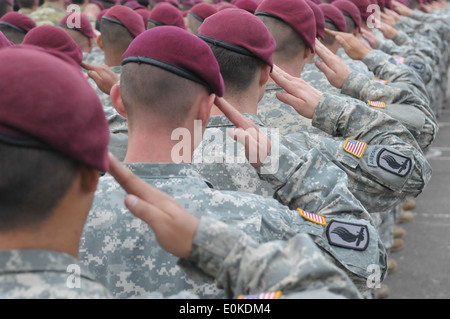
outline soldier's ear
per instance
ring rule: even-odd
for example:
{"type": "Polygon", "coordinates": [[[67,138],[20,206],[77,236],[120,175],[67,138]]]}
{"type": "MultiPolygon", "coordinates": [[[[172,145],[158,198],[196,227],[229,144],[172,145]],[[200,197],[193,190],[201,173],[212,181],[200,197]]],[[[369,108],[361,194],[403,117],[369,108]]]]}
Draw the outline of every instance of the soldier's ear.
{"type": "Polygon", "coordinates": [[[271,68],[270,65],[266,64],[261,68],[260,73],[260,77],[259,81],[260,87],[264,87],[265,85],[268,81],[270,77],[271,68]]]}
{"type": "Polygon", "coordinates": [[[115,84],[111,89],[110,93],[110,97],[114,107],[119,114],[124,117],[127,118],[127,113],[121,97],[120,90],[120,86],[119,84],[115,84]]]}
{"type": "Polygon", "coordinates": [[[101,34],[99,34],[96,39],[98,47],[102,50],[104,51],[103,43],[102,41],[101,34]]]}

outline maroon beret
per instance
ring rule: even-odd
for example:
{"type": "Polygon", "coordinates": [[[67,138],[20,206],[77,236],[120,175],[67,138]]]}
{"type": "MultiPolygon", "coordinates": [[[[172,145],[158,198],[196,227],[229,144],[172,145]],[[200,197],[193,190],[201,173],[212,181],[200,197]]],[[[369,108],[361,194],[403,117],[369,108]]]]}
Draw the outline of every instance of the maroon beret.
{"type": "Polygon", "coordinates": [[[260,59],[272,67],[273,65],[273,53],[276,47],[276,42],[262,21],[254,15],[242,9],[232,9],[222,10],[206,19],[200,27],[198,31],[198,36],[202,39],[207,42],[244,55],[254,56],[260,59]]]}
{"type": "Polygon", "coordinates": [[[181,28],[173,26],[161,26],[147,30],[133,40],[127,50],[123,55],[122,65],[129,63],[144,63],[156,66],[201,84],[209,88],[214,93],[219,96],[223,96],[224,92],[224,84],[218,63],[210,47],[202,40],[198,37],[181,28]]]}
{"type": "Polygon", "coordinates": [[[72,29],[78,31],[84,35],[89,38],[95,38],[95,34],[92,26],[88,18],[85,14],[76,12],[72,12],[65,15],[60,21],[59,26],[68,29],[72,29]]]}
{"type": "Polygon", "coordinates": [[[316,33],[317,37],[323,40],[325,37],[325,18],[322,11],[316,3],[310,0],[308,0],[307,3],[313,11],[316,22],[316,33]]]}
{"type": "Polygon", "coordinates": [[[144,22],[145,26],[147,23],[147,21],[150,15],[150,11],[148,9],[144,8],[135,8],[134,11],[139,14],[142,18],[144,22]]]}
{"type": "Polygon", "coordinates": [[[258,3],[254,0],[239,0],[234,3],[234,5],[237,7],[241,9],[243,9],[249,12],[254,13],[257,7],[258,7],[258,3]]]}
{"type": "Polygon", "coordinates": [[[75,41],[65,31],[58,27],[47,25],[43,25],[30,30],[26,35],[22,43],[29,45],[34,45],[46,49],[54,50],[63,53],[66,61],[78,67],[79,68],[83,58],[83,55],[81,50],[75,41]]]}
{"type": "Polygon", "coordinates": [[[12,6],[14,6],[14,0],[5,0],[6,2],[7,3],[12,6]]]}
{"type": "Polygon", "coordinates": [[[368,0],[348,0],[355,4],[358,8],[360,12],[361,17],[366,20],[372,13],[371,12],[367,12],[367,8],[371,5],[371,2],[368,0]]]}
{"type": "Polygon", "coordinates": [[[218,11],[216,7],[214,5],[205,3],[198,3],[191,8],[188,13],[189,14],[199,21],[202,22],[208,17],[213,14],[214,14],[218,11]]]}
{"type": "Polygon", "coordinates": [[[0,24],[3,24],[8,26],[20,32],[25,33],[26,33],[37,26],[36,25],[35,21],[26,15],[18,12],[8,12],[0,18],[0,24]]]}
{"type": "Polygon", "coordinates": [[[7,38],[6,37],[1,31],[0,34],[0,49],[5,48],[11,46],[15,45],[7,38]]]}
{"type": "Polygon", "coordinates": [[[219,11],[230,8],[236,8],[236,6],[234,4],[226,2],[219,2],[215,4],[215,6],[217,9],[219,11]]]}
{"type": "Polygon", "coordinates": [[[140,15],[130,8],[122,5],[116,5],[107,10],[102,17],[102,19],[115,23],[119,24],[123,26],[135,37],[142,33],[147,28],[140,15]]]}
{"type": "Polygon", "coordinates": [[[306,46],[310,48],[315,53],[316,25],[315,17],[312,10],[308,5],[305,0],[263,0],[255,11],[255,15],[264,15],[274,17],[283,21],[292,27],[300,36],[303,40],[306,46]]]}
{"type": "Polygon", "coordinates": [[[150,11],[150,15],[148,21],[153,23],[157,26],[161,26],[165,25],[170,26],[176,26],[185,29],[185,24],[182,13],[179,9],[176,8],[172,5],[168,3],[159,3],[150,11]]]}
{"type": "Polygon", "coordinates": [[[357,30],[361,28],[361,17],[360,12],[358,8],[353,2],[346,0],[340,0],[332,2],[332,5],[338,8],[344,15],[348,15],[355,23],[355,24],[357,26],[357,30]]]}
{"type": "Polygon", "coordinates": [[[14,145],[44,149],[55,150],[77,161],[102,171],[108,171],[108,152],[109,130],[101,103],[95,91],[77,69],[57,58],[39,50],[31,49],[31,46],[15,46],[0,50],[0,73],[9,75],[1,80],[0,85],[4,91],[0,96],[0,140],[14,145]]]}
{"type": "Polygon", "coordinates": [[[336,7],[330,4],[321,3],[319,6],[323,13],[325,18],[325,22],[328,22],[333,24],[337,27],[338,31],[345,32],[346,32],[346,22],[345,17],[341,11],[336,7]]]}

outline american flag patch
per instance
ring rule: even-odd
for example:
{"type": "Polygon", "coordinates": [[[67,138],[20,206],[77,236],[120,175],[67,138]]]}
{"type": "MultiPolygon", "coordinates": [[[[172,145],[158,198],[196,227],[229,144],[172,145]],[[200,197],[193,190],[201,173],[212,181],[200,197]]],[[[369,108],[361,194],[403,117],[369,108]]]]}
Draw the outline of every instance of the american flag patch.
{"type": "Polygon", "coordinates": [[[296,209],[299,211],[301,216],[310,221],[321,225],[326,225],[326,221],[324,217],[323,216],[307,212],[299,208],[296,209]]]}
{"type": "Polygon", "coordinates": [[[375,78],[373,79],[372,80],[372,81],[380,83],[384,85],[388,83],[390,81],[379,79],[380,78],[375,78]]]}
{"type": "Polygon", "coordinates": [[[344,145],[343,149],[347,152],[359,158],[361,158],[367,145],[366,143],[350,139],[348,137],[344,145]]]}
{"type": "Polygon", "coordinates": [[[399,64],[404,64],[405,60],[405,58],[397,55],[394,55],[394,57],[395,61],[399,64]]]}
{"type": "Polygon", "coordinates": [[[249,295],[242,295],[238,296],[238,299],[279,299],[279,298],[282,294],[282,292],[281,291],[277,291],[275,292],[263,293],[259,294],[249,295]]]}
{"type": "Polygon", "coordinates": [[[386,106],[387,105],[383,102],[379,101],[371,101],[369,100],[367,101],[370,106],[380,108],[385,108],[386,106]]]}

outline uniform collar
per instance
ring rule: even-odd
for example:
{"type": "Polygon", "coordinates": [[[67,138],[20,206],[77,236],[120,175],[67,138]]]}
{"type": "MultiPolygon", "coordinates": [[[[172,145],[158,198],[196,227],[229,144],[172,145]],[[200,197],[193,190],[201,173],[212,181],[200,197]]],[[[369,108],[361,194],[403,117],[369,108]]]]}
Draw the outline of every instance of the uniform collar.
{"type": "MultiPolygon", "coordinates": [[[[206,128],[223,127],[235,127],[235,125],[224,115],[219,115],[217,116],[212,116],[210,117],[207,125],[206,128]]],[[[256,123],[258,126],[262,127],[266,126],[264,124],[258,116],[253,114],[247,113],[243,113],[242,115],[256,123]]]]}

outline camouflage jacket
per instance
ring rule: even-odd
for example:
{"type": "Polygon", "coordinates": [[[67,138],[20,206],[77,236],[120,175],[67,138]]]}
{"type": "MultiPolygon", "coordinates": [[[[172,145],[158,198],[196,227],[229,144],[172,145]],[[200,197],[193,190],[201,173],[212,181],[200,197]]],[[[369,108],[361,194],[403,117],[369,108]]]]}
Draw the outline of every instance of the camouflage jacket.
{"type": "Polygon", "coordinates": [[[111,298],[112,296],[106,288],[98,282],[90,272],[74,257],[64,253],[47,250],[30,250],[22,250],[0,251],[0,297],[3,299],[76,299],[111,298]]]}
{"type": "Polygon", "coordinates": [[[378,79],[384,79],[387,83],[376,81],[359,72],[352,72],[340,91],[330,84],[324,74],[313,65],[308,65],[302,73],[302,78],[309,84],[320,91],[339,95],[341,97],[350,97],[366,102],[369,107],[385,113],[398,120],[412,133],[423,151],[427,150],[435,138],[438,130],[437,120],[434,113],[429,106],[428,94],[422,81],[415,72],[405,66],[394,63],[389,56],[374,49],[363,60],[368,69],[372,70],[378,79]]]}
{"type": "Polygon", "coordinates": [[[285,136],[285,146],[291,150],[316,148],[347,173],[349,180],[349,188],[370,213],[389,210],[409,197],[416,197],[421,193],[431,177],[432,169],[412,134],[397,120],[388,115],[368,107],[362,101],[343,99],[339,96],[324,93],[317,107],[312,120],[307,120],[301,116],[290,106],[283,103],[277,99],[275,93],[282,89],[274,83],[269,83],[265,95],[258,106],[258,116],[268,128],[278,128],[280,133],[285,136]],[[349,152],[347,139],[368,144],[362,154],[349,152]],[[408,170],[400,168],[408,162],[408,170]],[[289,140],[293,145],[286,144],[289,140]]]}
{"type": "Polygon", "coordinates": [[[198,269],[216,279],[219,287],[223,288],[228,298],[264,298],[260,293],[281,292],[280,298],[306,298],[310,299],[319,298],[360,298],[360,294],[344,272],[328,261],[314,243],[310,236],[303,233],[298,234],[286,241],[275,241],[259,244],[235,228],[214,219],[206,217],[202,217],[193,242],[193,251],[188,258],[179,262],[180,266],[190,273],[198,269]]]}
{"type": "Polygon", "coordinates": [[[34,20],[37,26],[46,25],[51,25],[58,26],[61,20],[67,13],[65,9],[60,5],[56,3],[51,3],[47,2],[38,7],[35,11],[29,14],[29,17],[34,20]]]}
{"type": "MultiPolygon", "coordinates": [[[[327,225],[318,224],[313,218],[306,219],[299,210],[291,210],[276,200],[246,193],[214,190],[189,164],[157,163],[126,164],[136,175],[151,185],[167,193],[194,215],[198,217],[211,216],[221,221],[239,228],[259,243],[276,240],[287,240],[299,233],[308,233],[329,259],[347,273],[361,292],[368,291],[367,279],[372,273],[369,265],[376,265],[380,271],[380,278],[384,278],[386,267],[386,252],[371,219],[359,203],[353,202],[354,207],[348,206],[347,212],[336,216],[324,217],[327,225]],[[350,239],[346,245],[340,236],[350,239]],[[357,210],[361,215],[356,218],[357,210]]],[[[213,283],[205,284],[206,277],[192,279],[181,271],[174,256],[165,252],[158,244],[153,233],[146,224],[129,213],[123,203],[125,192],[109,174],[101,178],[92,209],[88,217],[81,242],[79,257],[96,277],[101,282],[117,297],[124,298],[143,295],[149,292],[157,291],[165,295],[171,295],[186,290],[203,298],[217,298],[225,296],[213,283]]],[[[295,199],[295,193],[286,191],[295,199]]],[[[289,190],[290,183],[286,182],[286,186],[289,190]]],[[[304,216],[310,216],[304,212],[304,216]]]]}

